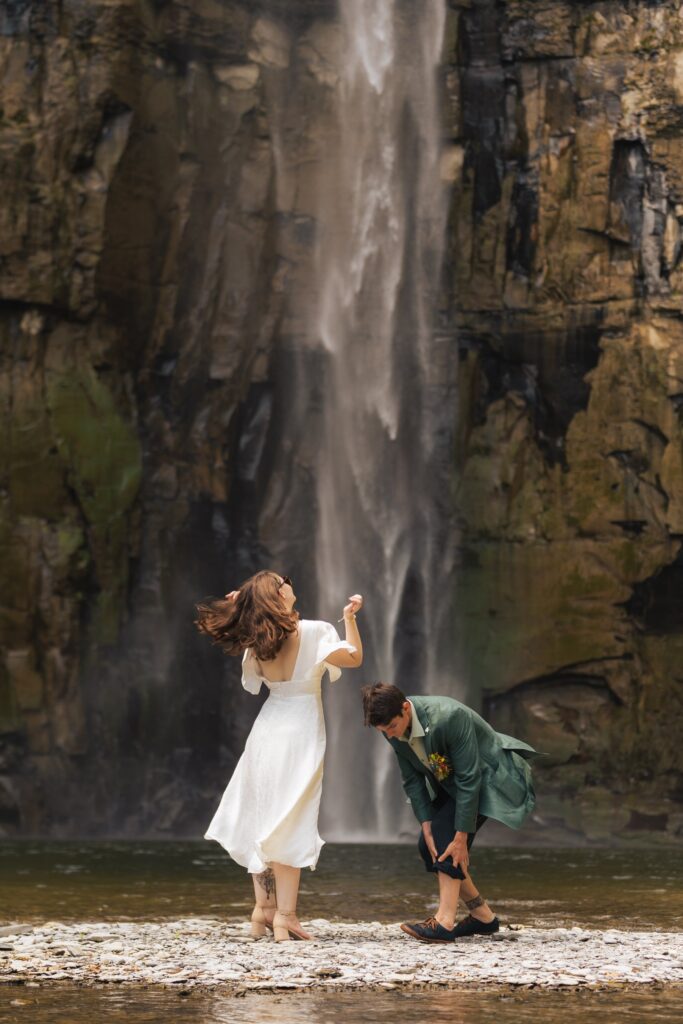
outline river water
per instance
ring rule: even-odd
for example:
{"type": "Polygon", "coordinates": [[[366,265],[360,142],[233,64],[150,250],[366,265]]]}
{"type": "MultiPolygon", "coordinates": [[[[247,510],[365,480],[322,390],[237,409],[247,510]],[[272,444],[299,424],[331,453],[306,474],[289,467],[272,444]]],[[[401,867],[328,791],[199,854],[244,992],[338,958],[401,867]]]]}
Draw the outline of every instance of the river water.
{"type": "Polygon", "coordinates": [[[683,1019],[681,990],[648,989],[644,991],[582,992],[511,991],[489,992],[463,991],[402,993],[343,993],[312,995],[299,993],[280,996],[250,995],[237,1000],[218,993],[195,992],[184,996],[170,991],[72,990],[0,989],[0,1020],[5,1024],[151,1024],[285,1024],[370,1024],[382,1019],[392,1024],[522,1024],[597,1024],[675,1024],[683,1019]]]}
{"type": "MultiPolygon", "coordinates": [[[[637,990],[559,992],[506,990],[429,992],[253,994],[237,999],[220,992],[124,989],[115,987],[93,990],[64,986],[40,987],[0,985],[0,1021],[4,1024],[89,1024],[101,1021],[131,1024],[161,1024],[171,1018],[178,1024],[266,1024],[270,1022],[333,1023],[341,1017],[349,1024],[385,1018],[407,1023],[429,1021],[476,1024],[495,1018],[497,1024],[522,1024],[530,1020],[547,1024],[577,1024],[589,1014],[592,1023],[683,1021],[681,990],[649,985],[637,990]]],[[[245,919],[253,904],[247,878],[218,847],[206,842],[5,842],[0,848],[0,925],[17,922],[160,919],[193,916],[245,919]]],[[[472,872],[502,920],[509,923],[668,931],[683,929],[683,859],[677,850],[515,849],[484,847],[473,850],[472,872]]],[[[300,907],[302,918],[323,916],[333,920],[367,919],[389,922],[417,916],[434,905],[434,886],[411,845],[333,844],[324,848],[317,871],[303,874],[300,907]]]]}
{"type": "MultiPolygon", "coordinates": [[[[0,925],[15,921],[134,920],[196,916],[245,917],[254,902],[247,876],[214,844],[206,842],[57,842],[5,842],[0,848],[0,925]]],[[[683,929],[683,860],[679,850],[650,848],[634,850],[573,849],[514,849],[474,846],[471,868],[472,875],[501,918],[513,924],[666,930],[683,929]]],[[[324,848],[316,871],[302,873],[300,916],[345,920],[399,921],[434,905],[435,886],[411,845],[331,844],[324,848]]]]}

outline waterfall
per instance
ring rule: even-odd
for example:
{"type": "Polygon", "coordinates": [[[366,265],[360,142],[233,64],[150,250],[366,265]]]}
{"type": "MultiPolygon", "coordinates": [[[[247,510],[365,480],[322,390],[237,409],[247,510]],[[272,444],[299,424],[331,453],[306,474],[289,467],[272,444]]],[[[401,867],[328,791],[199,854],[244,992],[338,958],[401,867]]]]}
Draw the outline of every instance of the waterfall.
{"type": "MultiPolygon", "coordinates": [[[[445,0],[340,0],[341,35],[335,81],[329,95],[333,128],[316,168],[315,250],[297,316],[300,327],[299,357],[288,364],[288,436],[278,438],[288,466],[276,472],[265,515],[280,523],[295,515],[297,480],[305,488],[314,513],[314,553],[306,555],[300,538],[285,543],[271,526],[269,547],[286,572],[307,557],[316,580],[316,615],[333,621],[339,617],[344,597],[360,589],[366,602],[359,620],[367,655],[361,672],[347,672],[325,693],[328,740],[321,832],[329,838],[392,838],[415,826],[401,796],[394,756],[380,735],[363,728],[358,684],[379,679],[395,682],[408,693],[440,690],[439,656],[447,635],[451,604],[450,489],[453,398],[449,390],[449,335],[436,322],[447,202],[439,173],[441,134],[438,73],[445,21],[445,0]],[[309,470],[301,483],[300,464],[309,459],[309,470]],[[291,457],[297,446],[307,448],[308,456],[291,457]]],[[[282,129],[282,147],[293,134],[282,129]]]]}

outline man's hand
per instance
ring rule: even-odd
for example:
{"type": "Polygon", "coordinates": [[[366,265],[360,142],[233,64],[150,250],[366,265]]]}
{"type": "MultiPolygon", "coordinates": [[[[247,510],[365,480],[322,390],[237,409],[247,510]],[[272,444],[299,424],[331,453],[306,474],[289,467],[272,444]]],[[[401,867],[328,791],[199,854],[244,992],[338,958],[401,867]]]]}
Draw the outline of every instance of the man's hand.
{"type": "Polygon", "coordinates": [[[466,876],[469,863],[469,854],[467,844],[467,840],[468,836],[466,832],[456,832],[455,837],[438,859],[442,863],[448,856],[452,857],[454,867],[460,867],[466,876]]]}
{"type": "Polygon", "coordinates": [[[431,821],[426,821],[422,823],[422,832],[429,852],[434,863],[437,859],[437,850],[433,839],[431,821]]]}

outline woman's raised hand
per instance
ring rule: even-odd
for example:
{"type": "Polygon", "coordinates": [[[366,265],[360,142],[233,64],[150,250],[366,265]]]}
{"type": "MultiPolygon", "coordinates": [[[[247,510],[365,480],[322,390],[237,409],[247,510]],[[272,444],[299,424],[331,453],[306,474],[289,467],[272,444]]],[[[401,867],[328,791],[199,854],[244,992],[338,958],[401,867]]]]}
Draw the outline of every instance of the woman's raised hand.
{"type": "Polygon", "coordinates": [[[348,598],[348,602],[343,608],[343,619],[345,631],[345,638],[349,649],[336,651],[327,659],[330,663],[340,668],[356,668],[362,664],[363,656],[362,642],[356,620],[356,614],[363,605],[363,597],[359,594],[354,594],[348,598]]]}
{"type": "Polygon", "coordinates": [[[239,590],[235,590],[225,594],[225,600],[229,601],[233,601],[237,600],[240,592],[239,590]]]}
{"type": "Polygon", "coordinates": [[[344,606],[343,613],[345,618],[354,615],[362,608],[363,602],[363,597],[359,594],[354,594],[348,598],[348,604],[344,606]]]}

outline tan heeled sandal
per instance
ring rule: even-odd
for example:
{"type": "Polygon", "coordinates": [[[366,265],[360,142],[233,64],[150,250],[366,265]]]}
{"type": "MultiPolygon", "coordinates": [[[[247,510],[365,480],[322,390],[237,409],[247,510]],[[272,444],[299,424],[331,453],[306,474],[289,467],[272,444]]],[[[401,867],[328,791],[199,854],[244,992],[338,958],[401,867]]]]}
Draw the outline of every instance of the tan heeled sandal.
{"type": "Polygon", "coordinates": [[[273,930],[275,941],[278,942],[292,940],[303,940],[308,941],[312,940],[312,936],[305,932],[301,926],[294,911],[288,912],[282,911],[278,909],[275,914],[273,920],[273,930]]]}
{"type": "Polygon", "coordinates": [[[266,936],[268,930],[273,932],[273,917],[268,914],[268,910],[273,910],[274,914],[274,908],[267,908],[257,904],[254,907],[251,917],[251,924],[250,933],[252,937],[257,938],[266,936]]]}

